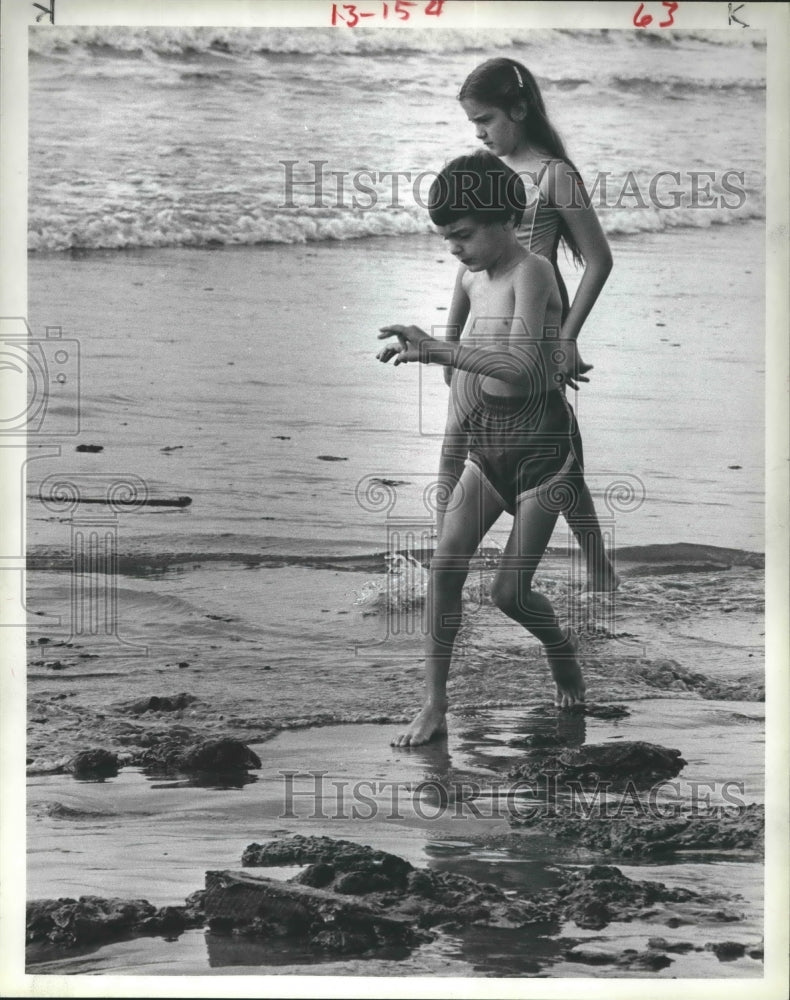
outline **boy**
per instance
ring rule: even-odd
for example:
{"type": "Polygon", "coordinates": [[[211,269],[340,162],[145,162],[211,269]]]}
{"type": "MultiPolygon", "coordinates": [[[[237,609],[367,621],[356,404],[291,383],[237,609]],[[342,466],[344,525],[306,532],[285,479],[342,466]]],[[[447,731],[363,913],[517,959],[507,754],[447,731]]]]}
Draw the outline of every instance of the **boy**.
{"type": "Polygon", "coordinates": [[[556,705],[565,708],[584,701],[584,683],[576,657],[577,641],[571,630],[561,630],[549,601],[531,589],[532,578],[550,538],[560,509],[580,469],[574,448],[575,420],[561,389],[563,352],[558,337],[562,306],[551,262],[521,247],[515,233],[526,204],[524,185],[516,173],[487,151],[453,159],[436,178],[429,193],[429,214],[461,265],[449,323],[452,332],[452,313],[469,314],[460,340],[439,341],[413,325],[383,327],[379,338],[396,336],[400,346],[386,345],[377,356],[381,361],[436,363],[453,368],[452,397],[463,432],[469,435],[469,459],[449,501],[431,565],[425,612],[426,686],[424,705],[407,729],[391,742],[397,746],[416,746],[446,734],[446,681],[461,614],[462,594],[470,560],[482,539],[505,509],[515,518],[491,592],[493,603],[543,643],[556,687],[556,705]]]}

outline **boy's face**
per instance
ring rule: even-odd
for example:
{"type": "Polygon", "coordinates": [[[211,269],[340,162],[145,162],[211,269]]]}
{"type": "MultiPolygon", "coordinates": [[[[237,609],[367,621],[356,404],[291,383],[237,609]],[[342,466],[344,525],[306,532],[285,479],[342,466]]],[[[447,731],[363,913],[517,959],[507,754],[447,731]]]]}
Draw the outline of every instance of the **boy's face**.
{"type": "Polygon", "coordinates": [[[437,227],[438,233],[446,243],[451,253],[472,272],[487,270],[494,266],[506,249],[513,227],[511,222],[485,223],[470,214],[448,225],[437,227]]]}

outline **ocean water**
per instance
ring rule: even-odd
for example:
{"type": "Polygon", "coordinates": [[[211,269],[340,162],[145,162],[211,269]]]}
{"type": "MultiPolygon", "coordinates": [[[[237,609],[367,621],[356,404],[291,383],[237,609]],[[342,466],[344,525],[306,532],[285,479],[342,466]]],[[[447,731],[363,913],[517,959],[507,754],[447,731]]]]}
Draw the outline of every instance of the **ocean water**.
{"type": "Polygon", "coordinates": [[[474,145],[474,135],[455,99],[462,80],[482,59],[496,55],[520,59],[535,72],[550,113],[590,188],[600,171],[608,173],[600,215],[608,234],[704,227],[764,216],[765,37],[761,32],[506,31],[494,32],[298,29],[48,28],[30,31],[30,248],[34,251],[305,242],[425,232],[429,227],[422,207],[431,177],[446,159],[474,145]],[[718,206],[695,210],[691,172],[716,172],[714,181],[700,180],[702,200],[718,206]],[[660,171],[680,172],[680,182],[666,176],[651,190],[651,179],[660,171]]]}
{"type": "MultiPolygon", "coordinates": [[[[413,562],[387,566],[383,553],[431,546],[431,500],[447,395],[440,371],[375,363],[376,329],[389,321],[443,324],[455,264],[425,221],[418,178],[475,143],[455,96],[464,76],[485,57],[511,55],[534,69],[553,118],[590,187],[606,170],[608,199],[597,209],[618,263],[584,331],[583,353],[595,363],[594,381],[574,400],[584,433],[587,477],[625,580],[611,612],[578,596],[561,523],[537,579],[563,619],[580,626],[591,699],[663,698],[634,710],[633,734],[681,748],[694,769],[749,780],[749,798],[762,798],[762,733],[754,703],[699,701],[693,691],[651,689],[631,668],[668,660],[718,681],[760,680],[763,648],[761,559],[738,550],[763,550],[763,296],[765,38],[756,32],[420,31],[49,28],[30,31],[29,317],[35,337],[62,332],[40,347],[51,377],[44,423],[32,436],[28,465],[28,755],[37,758],[127,738],[120,702],[185,691],[199,700],[176,720],[205,733],[267,734],[269,727],[363,721],[386,763],[422,769],[424,761],[390,751],[380,723],[410,713],[418,701],[424,571],[413,562]],[[691,206],[695,170],[719,207],[691,206]],[[108,505],[125,487],[158,505],[108,505]],[[722,731],[738,723],[737,761],[729,760],[722,731]],[[98,558],[85,573],[78,560],[86,537],[98,558]],[[677,208],[654,204],[676,185],[681,192],[677,208]],[[68,355],[67,379],[56,379],[58,346],[68,355]],[[658,171],[678,172],[679,184],[667,179],[651,194],[658,171]]],[[[138,823],[118,806],[132,848],[114,838],[97,863],[83,854],[107,835],[81,825],[70,848],[59,820],[31,823],[30,894],[72,892],[69,881],[110,894],[184,896],[136,860],[170,843],[161,871],[182,872],[172,844],[188,858],[188,890],[209,864],[228,862],[228,809],[174,799],[175,821],[161,809],[138,823]]],[[[472,721],[454,755],[499,755],[507,729],[485,704],[538,704],[549,691],[536,645],[486,604],[486,559],[474,571],[466,596],[467,633],[453,670],[472,721]]],[[[194,972],[265,966],[270,957],[230,955],[194,934],[177,954],[149,941],[64,960],[58,971],[194,972]]],[[[395,852],[484,878],[513,880],[514,860],[495,852],[465,859],[465,845],[429,844],[388,831],[395,852]]],[[[660,877],[735,889],[749,898],[748,921],[738,932],[760,936],[757,865],[695,860],[660,877]]],[[[368,743],[339,725],[283,740],[283,760],[337,766],[351,746],[373,767],[368,743]]],[[[419,953],[411,973],[486,973],[502,942],[419,953]]],[[[760,972],[751,958],[724,968],[707,952],[674,964],[667,974],[735,977],[760,972]]],[[[257,825],[262,813],[248,790],[231,804],[257,825]]],[[[371,972],[351,961],[332,971],[371,972]]],[[[132,794],[150,790],[131,774],[132,794]]],[[[508,519],[487,550],[504,541],[508,519]]]]}
{"type": "MultiPolygon", "coordinates": [[[[475,142],[455,97],[465,75],[484,58],[499,54],[523,60],[536,74],[552,117],[591,188],[605,170],[607,198],[597,209],[619,263],[585,328],[583,348],[596,364],[594,382],[578,397],[590,486],[600,505],[618,483],[637,500],[619,518],[613,544],[696,543],[763,549],[763,387],[762,330],[762,228],[764,217],[765,38],[761,33],[566,31],[432,32],[48,27],[30,30],[29,321],[38,338],[51,325],[79,344],[80,402],[53,384],[48,419],[71,421],[79,409],[79,436],[37,438],[60,447],[60,457],[28,463],[28,541],[54,554],[69,550],[68,511],[45,508],[35,498],[55,480],[77,480],[84,496],[96,500],[111,483],[136,475],[155,500],[191,497],[190,507],[141,507],[120,520],[122,552],[279,552],[294,563],[308,553],[371,552],[424,543],[430,534],[430,495],[446,408],[446,391],[438,370],[392,369],[373,362],[376,330],[385,322],[443,323],[454,271],[419,202],[426,173],[475,142]],[[678,208],[657,208],[649,180],[661,170],[680,174],[678,208]],[[714,172],[707,210],[691,206],[693,172],[714,172]],[[388,535],[404,517],[418,534],[388,535]],[[720,182],[726,170],[738,172],[728,191],[720,182]],[[738,306],[726,304],[737,280],[738,306]],[[78,443],[104,449],[77,454],[78,443]],[[727,434],[719,426],[726,398],[727,434]]],[[[654,193],[666,202],[675,182],[665,177],[654,193]]],[[[568,542],[561,525],[554,543],[568,542]]],[[[561,260],[573,290],[573,270],[561,260]]]]}

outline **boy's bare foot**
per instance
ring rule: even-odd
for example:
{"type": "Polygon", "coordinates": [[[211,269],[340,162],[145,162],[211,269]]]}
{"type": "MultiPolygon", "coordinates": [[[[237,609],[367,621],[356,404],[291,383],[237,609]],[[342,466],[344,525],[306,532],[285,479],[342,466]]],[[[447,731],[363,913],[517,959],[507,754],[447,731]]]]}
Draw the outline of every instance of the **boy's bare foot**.
{"type": "Polygon", "coordinates": [[[437,737],[447,736],[447,728],[445,711],[431,704],[426,704],[420,711],[411,723],[406,731],[400,734],[391,741],[391,745],[404,747],[422,745],[437,737]]]}
{"type": "Polygon", "coordinates": [[[578,641],[572,629],[568,628],[564,642],[547,649],[547,656],[556,688],[555,705],[561,708],[570,708],[578,704],[584,704],[585,685],[580,667],[577,660],[578,641]]]}

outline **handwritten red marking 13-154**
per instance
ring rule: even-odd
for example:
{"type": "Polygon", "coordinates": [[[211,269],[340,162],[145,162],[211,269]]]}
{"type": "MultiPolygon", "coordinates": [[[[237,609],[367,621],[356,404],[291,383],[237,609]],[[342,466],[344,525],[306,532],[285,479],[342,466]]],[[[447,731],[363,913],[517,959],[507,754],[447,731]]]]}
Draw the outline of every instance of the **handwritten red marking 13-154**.
{"type": "MultiPolygon", "coordinates": [[[[653,21],[653,16],[649,13],[644,13],[645,3],[640,3],[638,8],[633,17],[633,23],[635,27],[642,28],[648,27],[653,21]]],[[[674,14],[677,10],[679,6],[679,2],[671,2],[671,0],[662,0],[662,6],[666,9],[667,19],[658,23],[658,27],[663,28],[673,26],[674,22],[674,14]]]]}
{"type": "Polygon", "coordinates": [[[421,12],[425,16],[441,17],[445,0],[428,0],[424,3],[417,0],[380,0],[380,3],[368,3],[361,5],[350,3],[332,3],[330,22],[332,26],[344,25],[351,28],[366,22],[370,23],[369,19],[408,21],[413,13],[421,12]]]}

